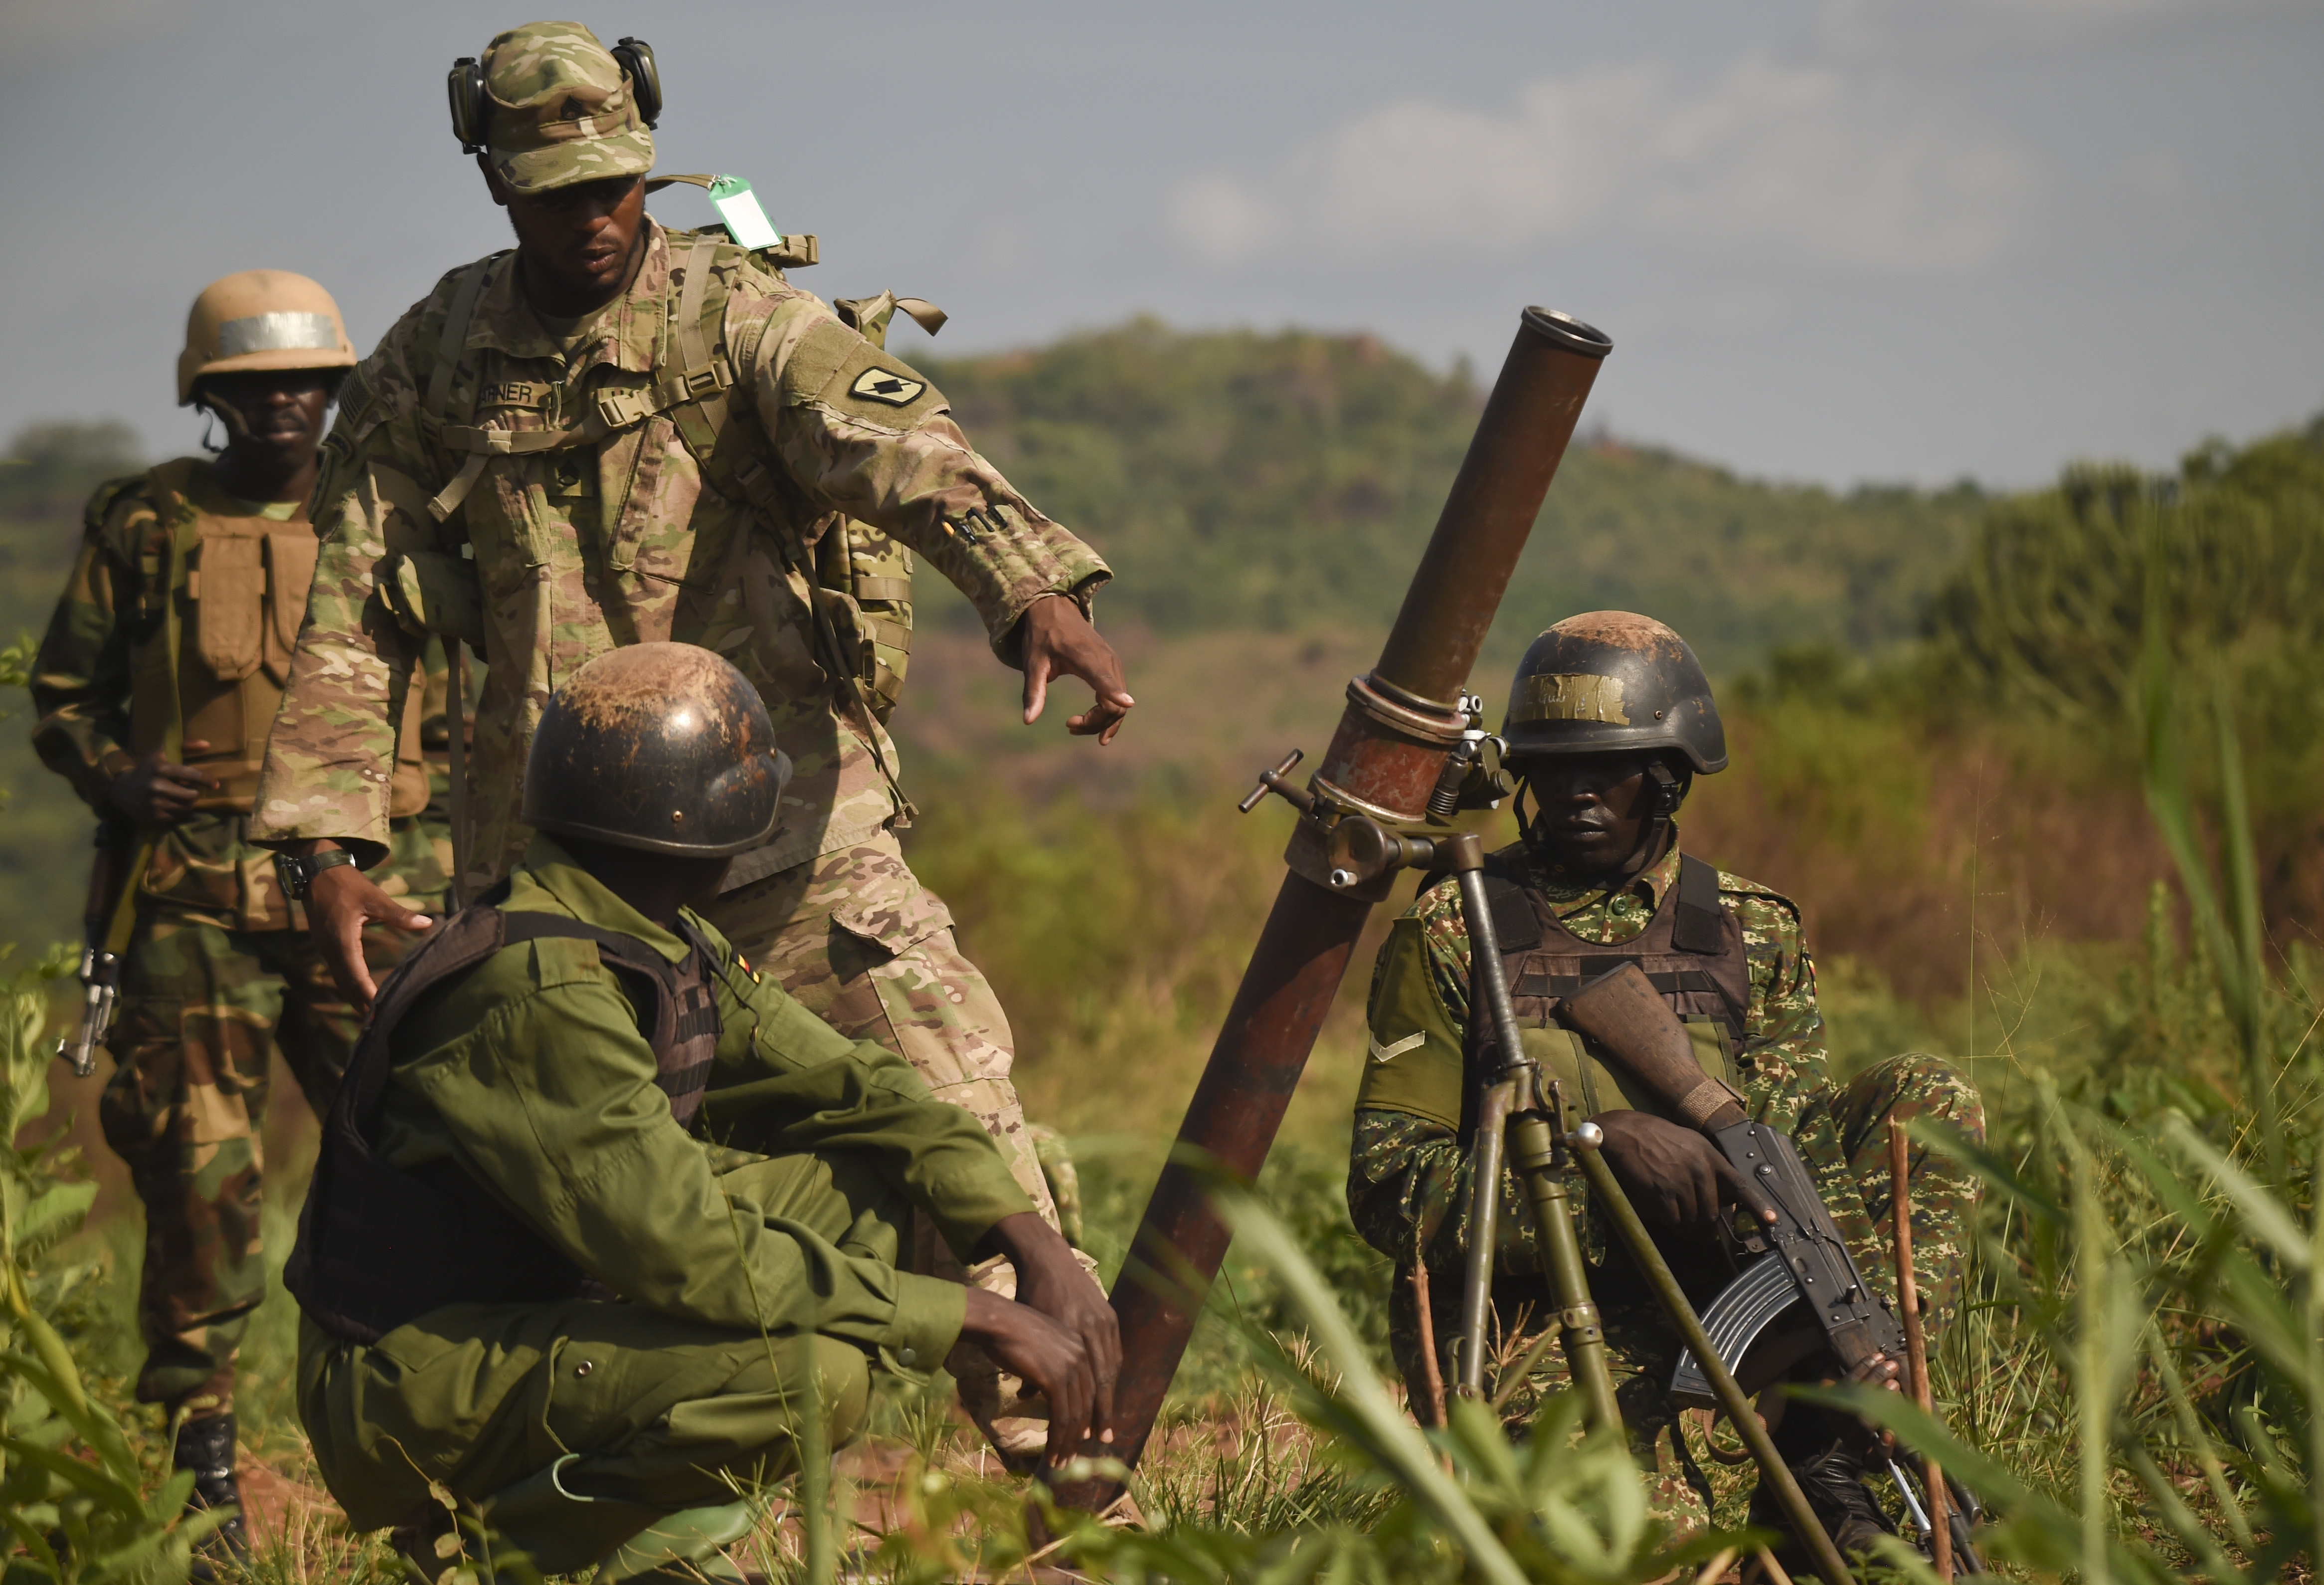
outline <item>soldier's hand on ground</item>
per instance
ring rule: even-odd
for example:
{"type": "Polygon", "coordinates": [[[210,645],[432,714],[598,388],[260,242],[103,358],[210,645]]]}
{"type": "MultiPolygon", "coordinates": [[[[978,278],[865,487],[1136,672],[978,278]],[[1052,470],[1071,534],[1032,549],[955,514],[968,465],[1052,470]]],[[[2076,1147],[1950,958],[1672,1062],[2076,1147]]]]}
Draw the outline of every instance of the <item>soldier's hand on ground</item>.
{"type": "Polygon", "coordinates": [[[1080,1339],[1094,1371],[1094,1432],[1101,1442],[1111,1443],[1114,1393],[1121,1356],[1118,1321],[1104,1294],[1075,1258],[1071,1245],[1035,1212],[1022,1212],[1002,1219],[987,1234],[984,1249],[1005,1256],[1015,1269],[1017,1302],[1034,1309],[1080,1339]]]}
{"type": "Polygon", "coordinates": [[[1024,722],[1032,725],[1044,710],[1049,681],[1065,674],[1078,677],[1091,685],[1096,700],[1089,711],[1068,718],[1068,731],[1076,736],[1097,736],[1102,746],[1111,743],[1135,701],[1129,692],[1119,656],[1091,626],[1073,598],[1055,597],[1038,599],[1023,615],[1024,722]]]}
{"type": "Polygon", "coordinates": [[[364,954],[363,932],[367,925],[375,923],[409,933],[429,930],[434,922],[428,916],[412,913],[352,866],[335,866],[314,876],[307,901],[309,934],[340,991],[360,1013],[367,1015],[377,989],[364,954]]]}
{"type": "MultiPolygon", "coordinates": [[[[178,823],[193,811],[196,802],[219,786],[216,779],[198,768],[168,760],[158,749],[132,768],[114,777],[107,789],[108,802],[132,820],[143,825],[169,825],[178,823]]],[[[186,742],[183,751],[191,754],[207,751],[211,745],[205,739],[186,742]]]]}
{"type": "Polygon", "coordinates": [[[1049,1465],[1059,1466],[1077,1455],[1091,1434],[1109,1434],[1111,1427],[1100,1424],[1097,1414],[1098,1379],[1096,1366],[1081,1337],[1029,1305],[1003,1299],[982,1289],[965,1288],[966,1315],[961,1337],[978,1345],[998,1367],[1024,1379],[1046,1396],[1050,1409],[1049,1434],[1045,1457],[1049,1465]]]}
{"type": "Polygon", "coordinates": [[[1601,1153],[1648,1226],[1665,1230],[1716,1232],[1725,1207],[1742,1203],[1770,1223],[1776,1218],[1759,1186],[1741,1179],[1714,1145],[1702,1134],[1643,1111],[1604,1112],[1590,1119],[1605,1133],[1601,1153]]]}

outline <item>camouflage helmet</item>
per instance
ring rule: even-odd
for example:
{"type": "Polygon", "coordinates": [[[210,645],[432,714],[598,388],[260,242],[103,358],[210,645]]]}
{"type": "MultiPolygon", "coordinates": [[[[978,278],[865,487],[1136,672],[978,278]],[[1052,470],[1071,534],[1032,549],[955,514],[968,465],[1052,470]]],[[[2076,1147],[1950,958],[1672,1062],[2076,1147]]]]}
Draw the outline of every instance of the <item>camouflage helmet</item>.
{"type": "Polygon", "coordinates": [[[791,762],[777,748],[768,714],[755,690],[733,665],[710,650],[677,643],[650,643],[615,649],[586,663],[553,693],[534,736],[526,769],[522,819],[537,829],[638,849],[686,856],[725,857],[761,846],[775,831],[791,762]]]}
{"type": "Polygon", "coordinates": [[[258,269],[231,274],[210,283],[197,298],[189,315],[185,342],[177,367],[178,403],[189,406],[195,399],[194,386],[202,376],[248,370],[347,368],[358,362],[336,301],[316,281],[285,271],[258,269]]]}
{"type": "Polygon", "coordinates": [[[1517,761],[1607,753],[1668,751],[1683,758],[1696,774],[1716,774],[1729,764],[1723,729],[1706,675],[1692,650],[1674,630],[1650,618],[1628,612],[1601,611],[1574,616],[1554,625],[1533,641],[1516,672],[1503,732],[1508,759],[1517,761]]]}
{"type": "Polygon", "coordinates": [[[632,77],[586,26],[571,22],[539,22],[500,33],[489,43],[479,66],[483,92],[484,153],[504,183],[517,193],[533,193],[567,185],[650,171],[655,155],[651,131],[632,77]]]}

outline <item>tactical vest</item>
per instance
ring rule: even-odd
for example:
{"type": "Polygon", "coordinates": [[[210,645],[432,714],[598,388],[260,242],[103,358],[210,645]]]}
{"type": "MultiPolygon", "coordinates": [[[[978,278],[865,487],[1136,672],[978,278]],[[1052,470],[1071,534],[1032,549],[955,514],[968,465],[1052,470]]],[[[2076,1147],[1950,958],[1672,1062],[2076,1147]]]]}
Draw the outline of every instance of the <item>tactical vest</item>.
{"type": "Polygon", "coordinates": [[[1489,861],[1485,885],[1526,1052],[1541,1062],[1543,1082],[1560,1081],[1566,1102],[1585,1117],[1609,1110],[1645,1109],[1668,1117],[1669,1109],[1582,1035],[1554,1022],[1556,999],[1571,995],[1588,980],[1629,961],[1637,964],[1687,1029],[1704,1072],[1740,1090],[1739,1056],[1750,993],[1749,969],[1739,920],[1721,904],[1716,867],[1683,853],[1676,879],[1641,935],[1616,946],[1584,941],[1565,928],[1545,898],[1489,861]]]}
{"type": "Polygon", "coordinates": [[[656,1080],[680,1126],[690,1127],[702,1102],[723,1025],[710,982],[711,947],[681,922],[691,952],[675,968],[643,941],[556,914],[502,911],[506,882],[455,915],[387,978],[332,1108],[283,1281],[306,1313],[336,1336],[365,1344],[435,1309],[456,1302],[549,1303],[603,1292],[575,1264],[448,1157],[409,1172],[381,1160],[374,1147],[393,1063],[392,1040],[401,1020],[429,990],[508,947],[549,938],[594,941],[603,961],[635,993],[642,1008],[640,1027],[656,1056],[656,1080]]]}
{"type": "MultiPolygon", "coordinates": [[[[219,787],[196,802],[200,811],[250,811],[269,732],[281,700],[320,546],[303,508],[289,520],[244,515],[218,485],[209,463],[182,458],[152,468],[143,480],[156,514],[156,524],[135,548],[137,579],[134,607],[128,615],[134,636],[129,752],[141,758],[169,745],[174,727],[181,742],[207,741],[208,749],[184,757],[217,778],[219,787]],[[170,653],[168,601],[177,605],[178,653],[170,653]]],[[[393,817],[418,814],[428,803],[427,776],[417,736],[426,680],[416,671],[399,743],[390,812],[393,817]]]]}
{"type": "MultiPolygon", "coordinates": [[[[478,394],[494,385],[492,351],[482,349],[484,366],[472,365],[466,338],[477,302],[499,269],[512,266],[513,253],[495,254],[469,266],[454,288],[422,406],[426,425],[454,466],[445,468],[451,480],[428,505],[439,524],[457,509],[491,457],[587,447],[657,414],[666,414],[702,469],[705,482],[733,501],[759,508],[762,524],[772,529],[774,504],[788,482],[758,425],[729,426],[729,392],[738,377],[739,359],[725,340],[725,318],[732,290],[715,280],[718,253],[734,246],[721,227],[696,232],[667,231],[674,265],[685,275],[673,322],[679,366],[643,390],[605,389],[581,424],[563,431],[503,431],[475,426],[478,394]],[[463,409],[451,404],[456,387],[468,393],[463,409]]],[[[908,671],[913,625],[911,551],[875,526],[828,512],[791,542],[779,542],[780,559],[802,575],[813,608],[818,659],[834,681],[853,688],[865,709],[883,725],[893,714],[908,671]]],[[[899,300],[887,292],[875,298],[841,301],[835,307],[843,321],[881,348],[899,300]]],[[[400,579],[414,608],[428,601],[419,586],[474,574],[425,564],[400,579]]],[[[481,609],[481,598],[469,593],[435,602],[481,609]]],[[[434,628],[480,644],[481,635],[439,623],[434,628]]],[[[402,616],[410,626],[426,622],[416,610],[402,616]]]]}

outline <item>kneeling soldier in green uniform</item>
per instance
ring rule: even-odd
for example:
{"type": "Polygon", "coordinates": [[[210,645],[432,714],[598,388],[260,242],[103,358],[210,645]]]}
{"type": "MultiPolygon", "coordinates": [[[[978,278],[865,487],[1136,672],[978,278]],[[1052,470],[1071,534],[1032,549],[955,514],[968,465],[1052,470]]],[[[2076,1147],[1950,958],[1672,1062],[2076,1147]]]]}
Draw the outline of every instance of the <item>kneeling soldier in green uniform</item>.
{"type": "MultiPolygon", "coordinates": [[[[1725,738],[1707,681],[1690,648],[1664,625],[1624,612],[1572,616],[1539,636],[1517,669],[1505,729],[1522,840],[1489,858],[1486,883],[1526,1053],[1605,1134],[1604,1154],[1700,1307],[1732,1275],[1714,1234],[1736,1201],[1727,1164],[1702,1134],[1658,1114],[1606,1056],[1556,1024],[1557,999],[1626,960],[1637,961],[1687,1026],[1705,1071],[1740,1091],[1753,1117],[1791,1134],[1861,1270],[1893,1302],[1887,1120],[1927,1116],[1981,1136],[1982,1105],[1963,1076],[1933,1057],[1898,1055],[1840,1082],[1828,1071],[1812,964],[1794,903],[1681,851],[1674,818],[1694,775],[1726,768],[1725,738]]],[[[1417,1405],[1428,1400],[1416,1270],[1425,1263],[1440,1378],[1450,1380],[1469,1199],[1470,940],[1451,880],[1424,892],[1396,925],[1376,964],[1369,1006],[1370,1054],[1358,1101],[1348,1194],[1357,1228],[1397,1264],[1391,1342],[1417,1405]]],[[[1619,1406],[1662,1517],[1685,1530],[1708,1523],[1708,1487],[1666,1399],[1680,1341],[1597,1207],[1588,1206],[1581,1229],[1593,1293],[1600,1305],[1619,1406]]],[[[1777,1444],[1841,1549],[1861,1549],[1886,1525],[1861,1482],[1868,1438],[1853,1422],[1799,1404],[1771,1411],[1777,1444]]],[[[1912,1167],[1915,1271],[1933,1337],[1956,1302],[1976,1181],[1955,1163],[1914,1148],[1912,1167]]],[[[1557,1317],[1513,1173],[1505,1183],[1493,1297],[1501,1360],[1517,1361],[1557,1317]]],[[[1550,1342],[1524,1382],[1500,1385],[1518,1424],[1569,1378],[1560,1348],[1550,1342]]],[[[1805,1360],[1794,1373],[1812,1380],[1837,1368],[1828,1357],[1805,1360]]],[[[1760,1499],[1753,1521],[1783,1530],[1771,1499],[1760,1499]]]]}
{"type": "Polygon", "coordinates": [[[695,1577],[753,1517],[735,1492],[795,1471],[807,1450],[844,1442],[862,1423],[873,1368],[917,1374],[966,1339],[1048,1395],[1054,1457],[1106,1432],[1120,1347],[1111,1313],[1062,1237],[1040,1219],[986,1131],[881,1045],[846,1040],[742,960],[694,908],[715,895],[729,859],[772,839],[789,769],[759,699],[736,668],[707,650],[661,642],[616,649],[587,663],[551,699],[530,746],[522,816],[536,834],[512,876],[448,922],[385,983],[331,1119],[286,1281],[301,1304],[300,1407],[324,1479],[357,1527],[399,1526],[399,1543],[434,1577],[450,1515],[430,1492],[437,1481],[550,1572],[610,1561],[608,1578],[695,1577]],[[1016,1269],[1016,1300],[898,1268],[912,1212],[927,1216],[962,1260],[1004,1256],[1016,1269]]]}

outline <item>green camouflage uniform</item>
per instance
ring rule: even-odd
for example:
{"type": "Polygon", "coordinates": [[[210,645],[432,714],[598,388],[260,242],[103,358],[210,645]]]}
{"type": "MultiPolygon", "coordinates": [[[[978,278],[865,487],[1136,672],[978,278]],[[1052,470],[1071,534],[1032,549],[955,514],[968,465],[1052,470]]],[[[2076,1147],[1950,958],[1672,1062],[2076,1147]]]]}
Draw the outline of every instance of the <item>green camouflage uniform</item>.
{"type": "MultiPolygon", "coordinates": [[[[1391,1346],[1418,1403],[1424,1373],[1412,1274],[1418,1256],[1432,1275],[1432,1325],[1443,1379],[1451,1381],[1470,1189],[1469,1153],[1459,1134],[1471,953],[1456,885],[1448,880],[1422,895],[1395,924],[1375,968],[1370,999],[1370,1056],[1357,1108],[1348,1195],[1356,1227],[1370,1245],[1399,1263],[1391,1307],[1391,1346]]],[[[1976,1091],[1958,1071],[1934,1057],[1903,1054],[1837,1083],[1828,1071],[1813,973],[1795,905],[1770,890],[1721,871],[1720,897],[1741,924],[1751,987],[1738,1068],[1752,1117],[1791,1134],[1868,1281],[1894,1299],[1887,1120],[1928,1117],[1981,1138],[1984,1115],[1976,1091]]],[[[1577,1172],[1570,1186],[1605,1328],[1618,1403],[1661,1515],[1684,1527],[1708,1522],[1707,1489],[1665,1395],[1680,1345],[1658,1306],[1622,1260],[1609,1267],[1609,1228],[1577,1172]]],[[[1955,1162],[1915,1145],[1911,1156],[1916,1279],[1932,1330],[1942,1327],[1956,1304],[1977,1181],[1955,1162]]],[[[1523,884],[1546,896],[1565,928],[1584,941],[1613,946],[1638,939],[1676,882],[1676,835],[1662,860],[1619,891],[1585,891],[1552,882],[1521,844],[1499,855],[1523,884]]],[[[1511,1360],[1538,1336],[1551,1311],[1528,1209],[1511,1173],[1504,1181],[1496,1263],[1497,1357],[1511,1360]]],[[[1553,1343],[1508,1403],[1512,1421],[1526,1424],[1541,1398],[1568,1383],[1561,1348],[1553,1343]]]]}
{"type": "MultiPolygon", "coordinates": [[[[282,896],[269,853],[250,843],[248,812],[263,741],[299,620],[296,570],[314,543],[302,509],[237,503],[219,491],[208,463],[187,459],[103,487],[92,501],[83,546],[35,661],[36,748],[102,816],[112,780],[165,741],[172,675],[161,639],[165,598],[178,602],[182,637],[176,675],[183,737],[213,746],[193,759],[221,783],[187,819],[159,832],[137,887],[134,927],[122,961],[122,1000],[108,1043],[117,1063],[98,1106],[106,1141],[128,1166],[147,1217],[139,1321],[149,1352],[135,1389],[140,1399],[221,1413],[231,1406],[235,1356],[250,1314],[263,1296],[260,1133],[269,1094],[269,1048],[277,1045],[315,1112],[327,1109],[360,1026],[309,941],[302,912],[282,896]],[[237,544],[268,579],[238,587],[232,571],[237,544]]],[[[438,910],[446,880],[425,820],[416,736],[406,734],[399,762],[382,885],[424,912],[438,910]]],[[[375,973],[400,959],[409,938],[374,931],[365,943],[375,973]]]]}
{"type": "MultiPolygon", "coordinates": [[[[445,386],[442,422],[429,412],[443,332],[467,268],[453,272],[397,324],[346,383],[317,498],[326,541],[288,694],[261,781],[257,833],[267,841],[329,837],[367,854],[384,830],[383,763],[402,672],[418,641],[389,603],[419,565],[473,581],[487,676],[475,722],[467,890],[476,895],[523,852],[522,779],[530,737],[551,691],[589,659],[620,644],[669,639],[707,646],[734,662],[761,692],[795,769],[783,830],[729,873],[735,896],[711,912],[746,955],[800,984],[833,975],[834,916],[813,900],[848,876],[857,912],[916,922],[862,939],[859,960],[878,960],[886,1024],[918,1031],[896,1045],[937,1089],[973,1102],[1045,1216],[1056,1219],[1009,1075],[1010,1050],[989,987],[952,945],[947,920],[897,857],[896,746],[821,656],[804,564],[809,547],[849,517],[875,525],[926,558],[974,604],[1001,659],[1014,663],[1026,607],[1060,595],[1087,607],[1108,569],[1090,549],[1038,512],[970,446],[940,393],[788,282],[766,258],[724,242],[696,256],[692,237],[648,222],[642,265],[620,298],[573,325],[544,325],[521,292],[510,256],[493,264],[445,386]],[[663,405],[684,363],[677,326],[688,259],[706,269],[727,417],[715,444],[705,440],[699,404],[663,405]],[[729,475],[723,492],[702,454],[705,448],[766,473],[772,496],[754,505],[729,475]],[[589,437],[569,446],[506,452],[533,434],[582,427],[589,437]]],[[[539,187],[647,168],[652,145],[594,40],[568,24],[537,24],[494,43],[493,92],[540,123],[496,113],[493,159],[513,182],[539,187]]],[[[826,608],[842,633],[870,630],[851,597],[829,593],[826,608]]]]}
{"type": "MultiPolygon", "coordinates": [[[[630,993],[591,941],[552,938],[509,946],[420,998],[392,1033],[392,1068],[375,1134],[380,1158],[420,1176],[448,1160],[619,1301],[442,1304],[364,1344],[333,1336],[311,1317],[301,1325],[299,1402],[318,1469],[356,1528],[405,1524],[429,1514],[437,1480],[552,1572],[586,1566],[669,1511],[732,1504],[736,1482],[775,1481],[796,1469],[817,1407],[826,1447],[844,1442],[862,1423],[872,1369],[918,1377],[954,1348],[966,1312],[960,1286],[899,1269],[905,1217],[917,1213],[964,1256],[999,1221],[1031,1208],[982,1130],[960,1109],[933,1101],[913,1070],[879,1045],[845,1040],[758,974],[712,974],[720,1025],[706,1091],[690,1125],[676,1122],[630,993]]],[[[551,913],[632,937],[681,966],[688,943],[639,914],[542,835],[515,872],[503,911],[551,913]]],[[[703,931],[715,959],[731,951],[713,926],[703,931]]]]}

